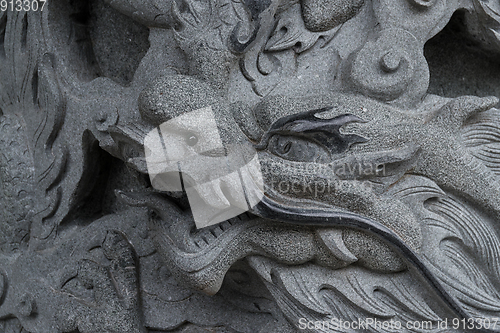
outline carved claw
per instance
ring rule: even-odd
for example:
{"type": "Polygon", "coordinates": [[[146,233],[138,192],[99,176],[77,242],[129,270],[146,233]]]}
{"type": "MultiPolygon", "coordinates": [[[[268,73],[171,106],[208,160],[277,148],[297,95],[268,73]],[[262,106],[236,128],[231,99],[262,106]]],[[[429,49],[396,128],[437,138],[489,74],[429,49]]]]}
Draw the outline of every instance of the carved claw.
{"type": "Polygon", "coordinates": [[[184,29],[189,22],[183,18],[178,5],[176,1],[172,1],[171,8],[171,16],[174,23],[173,25],[175,31],[179,31],[184,29]]]}
{"type": "Polygon", "coordinates": [[[84,287],[94,290],[94,299],[90,301],[76,298],[56,314],[56,321],[61,332],[72,332],[77,330],[82,333],[110,333],[114,332],[131,333],[145,333],[146,331],[141,321],[139,304],[138,281],[134,251],[123,235],[115,231],[109,231],[107,236],[102,246],[105,256],[112,262],[110,267],[104,267],[90,260],[82,260],[78,272],[78,278],[84,287]]]}
{"type": "Polygon", "coordinates": [[[229,43],[229,48],[233,53],[240,54],[245,53],[250,47],[257,38],[258,33],[261,28],[261,14],[271,6],[272,1],[268,0],[260,1],[244,0],[245,5],[251,14],[250,20],[254,23],[254,29],[251,35],[247,41],[243,43],[239,41],[240,32],[241,26],[241,22],[238,22],[236,26],[233,30],[230,36],[229,43]]]}
{"type": "Polygon", "coordinates": [[[246,52],[256,39],[261,26],[260,22],[260,18],[258,18],[255,24],[254,29],[250,37],[247,41],[243,43],[239,41],[240,32],[241,26],[241,22],[238,23],[233,30],[230,36],[229,45],[229,49],[234,53],[238,54],[242,54],[246,52]]]}

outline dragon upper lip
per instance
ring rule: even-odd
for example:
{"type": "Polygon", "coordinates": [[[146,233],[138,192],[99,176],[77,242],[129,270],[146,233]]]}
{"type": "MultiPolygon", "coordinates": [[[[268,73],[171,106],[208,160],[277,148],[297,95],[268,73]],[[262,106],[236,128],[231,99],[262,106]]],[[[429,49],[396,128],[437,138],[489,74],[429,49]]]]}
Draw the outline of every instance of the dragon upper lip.
{"type": "Polygon", "coordinates": [[[246,212],[235,217],[222,222],[217,224],[193,231],[191,234],[192,241],[195,245],[199,251],[205,251],[211,247],[215,247],[214,241],[215,243],[221,237],[227,235],[229,230],[233,229],[236,225],[247,224],[254,220],[259,219],[259,217],[248,212],[246,212]]]}

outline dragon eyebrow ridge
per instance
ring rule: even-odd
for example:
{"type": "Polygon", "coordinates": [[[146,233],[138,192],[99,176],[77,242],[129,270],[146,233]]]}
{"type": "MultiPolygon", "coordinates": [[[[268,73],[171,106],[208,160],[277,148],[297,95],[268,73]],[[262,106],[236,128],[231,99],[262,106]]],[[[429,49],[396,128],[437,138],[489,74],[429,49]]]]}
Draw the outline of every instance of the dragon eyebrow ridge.
{"type": "Polygon", "coordinates": [[[316,114],[324,112],[331,111],[334,107],[326,107],[312,110],[280,118],[272,124],[270,128],[262,137],[260,142],[254,146],[256,149],[261,150],[267,148],[270,139],[273,135],[280,134],[291,135],[309,138],[318,143],[324,146],[334,153],[346,152],[352,144],[368,142],[368,139],[355,134],[344,134],[340,132],[340,128],[345,125],[350,123],[357,122],[365,123],[366,121],[352,114],[344,114],[328,119],[323,119],[316,116],[316,114]]]}

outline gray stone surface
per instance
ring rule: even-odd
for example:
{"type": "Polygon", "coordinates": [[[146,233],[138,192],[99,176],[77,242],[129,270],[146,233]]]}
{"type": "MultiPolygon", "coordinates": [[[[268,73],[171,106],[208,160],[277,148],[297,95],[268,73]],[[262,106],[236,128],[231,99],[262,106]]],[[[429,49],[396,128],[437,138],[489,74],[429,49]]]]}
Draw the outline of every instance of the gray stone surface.
{"type": "Polygon", "coordinates": [[[0,332],[59,333],[219,332],[259,333],[326,332],[499,332],[500,302],[500,101],[500,2],[489,0],[157,0],[48,0],[43,10],[17,10],[1,5],[0,28],[0,332]],[[158,133],[159,145],[145,145],[149,134],[158,133]],[[204,228],[196,228],[205,210],[208,217],[204,228]],[[180,178],[176,186],[171,185],[172,174],[180,178]],[[151,156],[158,167],[152,172],[151,156]]]}

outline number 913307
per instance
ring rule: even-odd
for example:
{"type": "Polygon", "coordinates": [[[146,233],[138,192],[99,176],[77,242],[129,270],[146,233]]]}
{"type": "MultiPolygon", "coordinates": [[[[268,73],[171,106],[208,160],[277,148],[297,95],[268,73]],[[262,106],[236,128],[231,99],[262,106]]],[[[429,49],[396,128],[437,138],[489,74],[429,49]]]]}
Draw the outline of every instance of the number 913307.
{"type": "Polygon", "coordinates": [[[43,11],[47,0],[0,0],[0,11],[15,11],[19,12],[24,11],[26,12],[31,11],[43,11]]]}

